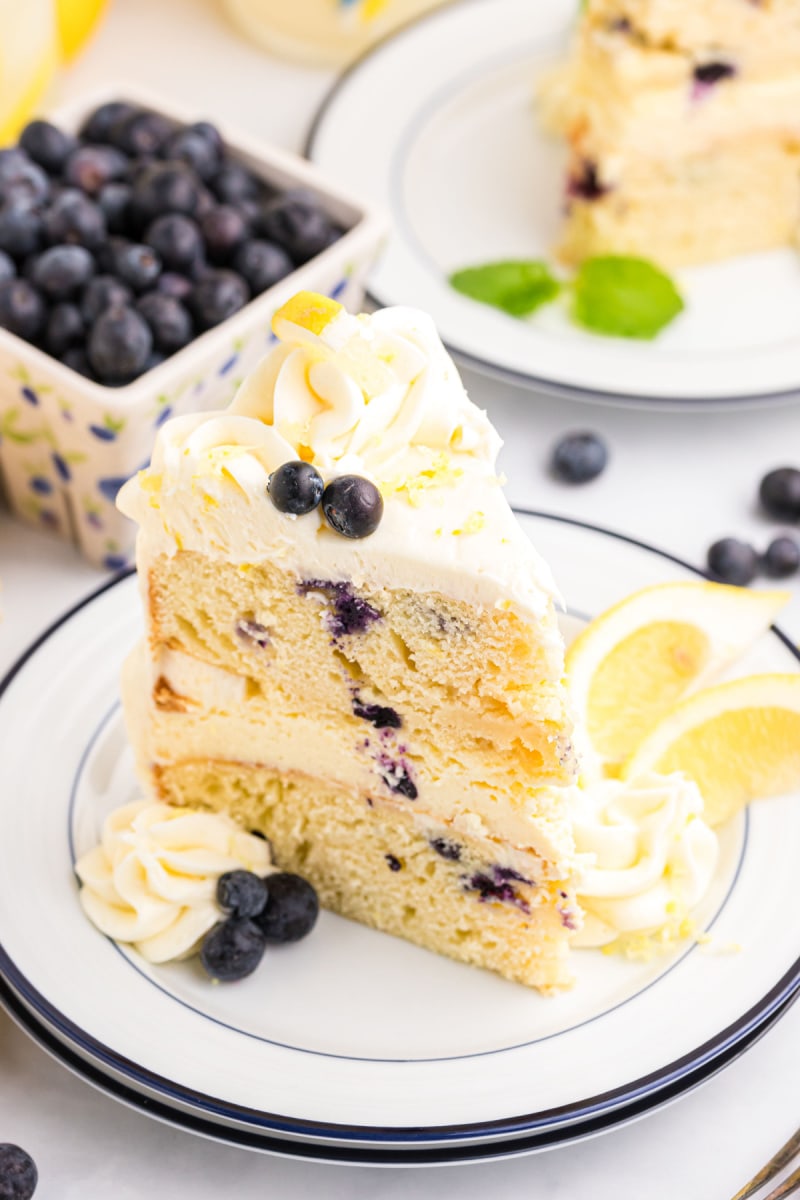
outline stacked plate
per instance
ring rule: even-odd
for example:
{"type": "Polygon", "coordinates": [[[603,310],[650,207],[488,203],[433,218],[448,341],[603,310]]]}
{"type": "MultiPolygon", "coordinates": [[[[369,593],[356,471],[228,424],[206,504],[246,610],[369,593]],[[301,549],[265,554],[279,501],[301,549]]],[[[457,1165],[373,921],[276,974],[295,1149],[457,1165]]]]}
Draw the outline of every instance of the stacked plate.
{"type": "MultiPolygon", "coordinates": [[[[485,1159],[531,1152],[592,1135],[645,1114],[705,1080],[749,1046],[790,1005],[800,985],[796,932],[786,921],[794,903],[800,808],[791,796],[764,803],[723,831],[720,867],[697,921],[712,934],[708,945],[686,944],[644,963],[588,951],[575,953],[578,980],[572,992],[552,1000],[325,913],[311,938],[293,947],[274,948],[256,975],[234,986],[211,986],[195,961],[156,968],[99,935],[81,913],[72,866],[76,857],[97,840],[105,813],[136,796],[136,784],[118,701],[118,676],[123,657],[141,631],[135,578],[114,581],[66,615],[27,652],[0,688],[0,970],[3,999],[18,1023],[70,1069],[122,1102],[181,1127],[231,1143],[298,1157],[355,1163],[413,1164],[485,1159]]],[[[582,621],[637,588],[690,575],[689,568],[649,547],[595,528],[540,514],[520,514],[524,527],[553,567],[568,602],[567,635],[582,621]]],[[[774,630],[741,662],[741,672],[798,670],[797,652],[774,630]]]]}

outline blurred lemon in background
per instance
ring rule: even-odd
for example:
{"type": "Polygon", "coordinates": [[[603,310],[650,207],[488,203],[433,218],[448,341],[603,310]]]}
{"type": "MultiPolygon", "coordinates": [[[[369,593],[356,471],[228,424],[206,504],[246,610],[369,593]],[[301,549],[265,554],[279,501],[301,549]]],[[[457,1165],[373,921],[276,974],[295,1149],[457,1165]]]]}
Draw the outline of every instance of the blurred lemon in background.
{"type": "Polygon", "coordinates": [[[41,106],[41,102],[61,63],[70,60],[82,47],[94,29],[106,6],[106,0],[0,0],[0,145],[6,145],[15,141],[22,127],[41,106]]]}

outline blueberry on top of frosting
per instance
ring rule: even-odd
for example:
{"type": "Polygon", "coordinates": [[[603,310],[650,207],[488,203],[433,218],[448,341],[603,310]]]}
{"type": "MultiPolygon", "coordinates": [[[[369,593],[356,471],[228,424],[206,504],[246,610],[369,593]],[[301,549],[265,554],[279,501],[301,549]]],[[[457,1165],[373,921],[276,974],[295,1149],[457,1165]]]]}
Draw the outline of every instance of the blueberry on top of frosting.
{"type": "Polygon", "coordinates": [[[382,496],[376,485],[366,478],[356,475],[343,475],[329,482],[322,495],[322,508],[328,524],[337,532],[348,538],[365,538],[376,530],[382,518],[384,506],[382,496]]]}
{"type": "Polygon", "coordinates": [[[312,511],[319,505],[323,495],[324,483],[321,475],[311,464],[298,460],[285,463],[270,474],[267,487],[268,493],[275,507],[281,512],[293,515],[303,515],[312,511]]]}

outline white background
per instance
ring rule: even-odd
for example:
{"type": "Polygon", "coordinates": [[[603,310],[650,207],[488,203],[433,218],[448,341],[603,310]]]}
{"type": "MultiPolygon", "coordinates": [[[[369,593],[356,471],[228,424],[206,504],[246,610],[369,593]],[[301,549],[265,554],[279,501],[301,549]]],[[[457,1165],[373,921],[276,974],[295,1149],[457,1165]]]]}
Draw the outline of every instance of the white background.
{"type": "MultiPolygon", "coordinates": [[[[37,1200],[131,1200],[152,1195],[211,1200],[226,1195],[248,1200],[258,1197],[393,1200],[505,1200],[522,1195],[533,1200],[727,1200],[794,1130],[800,1116],[800,1005],[749,1053],[703,1089],[629,1128],[571,1148],[508,1163],[407,1171],[331,1167],[283,1161],[216,1145],[167,1129],[104,1098],[52,1061],[0,1014],[0,1141],[16,1141],[34,1154],[41,1171],[37,1200]]],[[[669,414],[585,406],[524,392],[464,373],[472,397],[488,410],[507,442],[501,459],[511,502],[586,519],[631,534],[701,565],[707,544],[725,533],[748,537],[761,546],[776,531],[756,513],[755,496],[760,475],[776,465],[800,464],[800,405],[732,414],[669,414]],[[545,471],[549,451],[556,436],[579,427],[601,431],[611,447],[611,463],[604,476],[587,487],[574,489],[552,482],[545,471]]],[[[116,0],[101,32],[58,90],[58,100],[107,83],[134,81],[196,108],[198,117],[219,117],[286,147],[298,148],[332,76],[279,62],[250,47],[228,28],[213,0],[116,0]]],[[[58,542],[16,524],[0,512],[0,569],[3,615],[0,625],[0,672],[51,620],[104,579],[58,542]]],[[[800,588],[794,584],[794,599],[784,626],[800,632],[800,588]]],[[[46,750],[48,730],[41,729],[42,750],[46,750]]]]}

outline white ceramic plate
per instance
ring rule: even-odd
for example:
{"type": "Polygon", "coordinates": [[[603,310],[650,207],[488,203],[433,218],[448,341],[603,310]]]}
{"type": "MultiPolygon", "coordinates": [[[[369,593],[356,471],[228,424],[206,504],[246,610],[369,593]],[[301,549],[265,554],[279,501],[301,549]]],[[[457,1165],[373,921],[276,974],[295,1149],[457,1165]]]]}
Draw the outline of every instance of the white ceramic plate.
{"type": "Polygon", "coordinates": [[[334,88],[316,118],[307,146],[308,155],[342,185],[389,208],[395,225],[386,252],[368,286],[377,305],[410,304],[431,312],[447,345],[468,364],[523,384],[595,401],[675,406],[737,405],[790,400],[800,395],[800,255],[788,249],[680,272],[679,279],[688,309],[653,343],[603,338],[580,331],[555,304],[522,322],[455,293],[446,282],[448,273],[465,266],[500,258],[550,257],[561,217],[565,152],[539,130],[533,99],[536,78],[565,51],[578,0],[472,0],[446,7],[409,26],[361,59],[334,88]]]}
{"type": "MultiPolygon", "coordinates": [[[[795,929],[786,917],[797,906],[796,852],[800,831],[800,807],[793,796],[765,802],[724,831],[721,867],[698,918],[713,934],[711,949],[691,946],[650,963],[628,963],[590,951],[576,954],[578,982],[573,992],[552,1000],[325,913],[312,937],[296,946],[274,950],[255,976],[233,987],[211,986],[195,962],[154,968],[100,936],[81,914],[72,869],[73,856],[95,842],[105,811],[128,800],[136,789],[117,701],[119,666],[141,626],[135,580],[129,576],[102,590],[49,631],[9,676],[0,694],[0,969],[35,1019],[106,1076],[170,1107],[232,1130],[252,1131],[309,1144],[387,1149],[479,1145],[536,1135],[541,1145],[623,1118],[632,1105],[656,1104],[697,1080],[773,1015],[800,983],[795,929]],[[717,953],[733,941],[743,946],[740,953],[717,953]]],[[[635,542],[557,518],[526,516],[523,525],[552,564],[573,612],[592,615],[635,588],[688,575],[686,567],[635,542]]],[[[798,658],[783,637],[772,632],[753,650],[741,670],[794,671],[798,658]]]]}

